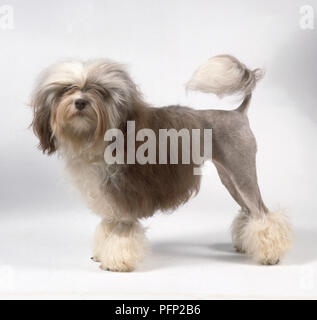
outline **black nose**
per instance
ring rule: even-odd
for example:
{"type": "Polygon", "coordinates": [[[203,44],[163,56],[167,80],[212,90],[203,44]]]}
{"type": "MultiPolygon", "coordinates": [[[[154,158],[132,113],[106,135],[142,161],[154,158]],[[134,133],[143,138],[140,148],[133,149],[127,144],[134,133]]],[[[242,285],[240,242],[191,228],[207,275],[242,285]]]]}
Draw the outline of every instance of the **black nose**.
{"type": "Polygon", "coordinates": [[[87,101],[83,99],[79,99],[75,100],[75,105],[76,109],[80,111],[84,109],[86,107],[87,103],[87,101]]]}

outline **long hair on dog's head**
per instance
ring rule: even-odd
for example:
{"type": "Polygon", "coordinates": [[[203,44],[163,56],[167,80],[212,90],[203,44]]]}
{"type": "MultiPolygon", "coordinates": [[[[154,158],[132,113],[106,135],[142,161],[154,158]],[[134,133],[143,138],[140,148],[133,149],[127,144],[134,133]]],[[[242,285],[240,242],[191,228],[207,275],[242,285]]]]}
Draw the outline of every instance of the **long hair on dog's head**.
{"type": "Polygon", "coordinates": [[[106,60],[95,60],[86,62],[66,62],[58,63],[48,68],[41,74],[31,100],[31,105],[34,110],[34,117],[31,125],[40,142],[39,146],[44,153],[52,154],[61,146],[83,147],[103,140],[105,131],[110,128],[117,128],[129,118],[129,116],[145,105],[139,91],[122,64],[106,60]]]}

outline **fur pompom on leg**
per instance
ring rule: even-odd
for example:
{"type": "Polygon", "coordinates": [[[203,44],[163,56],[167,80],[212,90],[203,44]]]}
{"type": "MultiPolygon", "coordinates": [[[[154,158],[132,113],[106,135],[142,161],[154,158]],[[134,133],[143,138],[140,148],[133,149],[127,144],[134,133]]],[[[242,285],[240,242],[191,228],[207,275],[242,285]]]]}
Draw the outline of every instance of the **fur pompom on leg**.
{"type": "Polygon", "coordinates": [[[248,220],[248,216],[246,214],[243,210],[240,210],[238,215],[234,220],[231,226],[232,241],[235,249],[239,252],[241,253],[245,253],[244,248],[243,250],[242,239],[243,229],[245,226],[248,220]]]}
{"type": "Polygon", "coordinates": [[[93,243],[93,255],[92,259],[96,262],[100,262],[100,257],[104,243],[106,239],[109,235],[111,230],[113,227],[113,225],[111,229],[111,224],[107,224],[104,220],[97,226],[94,236],[93,243]]]}
{"type": "MultiPolygon", "coordinates": [[[[270,212],[261,216],[253,215],[247,216],[247,220],[245,225],[240,231],[237,227],[238,233],[239,244],[242,244],[242,250],[249,254],[258,262],[262,264],[269,265],[277,264],[282,256],[286,253],[290,247],[292,242],[292,231],[287,217],[281,212],[270,212]]],[[[240,222],[244,220],[244,218],[240,218],[240,222]]],[[[239,223],[235,224],[239,227],[239,223]]]]}
{"type": "Polygon", "coordinates": [[[116,222],[108,223],[104,221],[97,227],[94,240],[94,260],[101,262],[101,269],[111,271],[126,272],[133,271],[137,265],[145,255],[148,250],[147,240],[146,239],[144,229],[139,222],[116,222]]]}

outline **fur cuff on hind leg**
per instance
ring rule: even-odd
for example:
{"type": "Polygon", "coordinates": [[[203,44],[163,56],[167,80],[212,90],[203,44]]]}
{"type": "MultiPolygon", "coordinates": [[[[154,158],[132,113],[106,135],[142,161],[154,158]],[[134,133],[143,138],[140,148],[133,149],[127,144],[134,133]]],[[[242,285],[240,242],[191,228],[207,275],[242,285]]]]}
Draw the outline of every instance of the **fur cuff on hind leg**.
{"type": "Polygon", "coordinates": [[[244,253],[244,250],[242,246],[242,236],[243,230],[248,220],[248,216],[246,214],[243,210],[240,210],[238,215],[235,218],[231,226],[232,241],[235,249],[239,252],[244,253]]]}
{"type": "Polygon", "coordinates": [[[292,232],[290,224],[287,217],[281,212],[270,212],[259,216],[247,216],[247,220],[239,235],[242,246],[242,250],[251,255],[258,262],[262,264],[274,264],[278,263],[280,258],[287,252],[291,245],[292,241],[292,232]]]}

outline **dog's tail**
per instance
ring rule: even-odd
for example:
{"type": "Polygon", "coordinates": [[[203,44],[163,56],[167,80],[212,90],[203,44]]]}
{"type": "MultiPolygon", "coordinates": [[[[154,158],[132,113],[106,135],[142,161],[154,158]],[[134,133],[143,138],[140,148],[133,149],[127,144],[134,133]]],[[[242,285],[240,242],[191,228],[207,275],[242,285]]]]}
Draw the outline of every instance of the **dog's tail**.
{"type": "Polygon", "coordinates": [[[243,113],[246,113],[251,99],[252,92],[256,85],[257,81],[263,78],[264,74],[264,70],[260,69],[250,70],[235,57],[228,55],[219,55],[209,59],[195,71],[192,77],[185,87],[188,90],[200,91],[206,93],[213,93],[221,97],[234,94],[244,94],[244,99],[240,106],[236,110],[243,113]]]}

